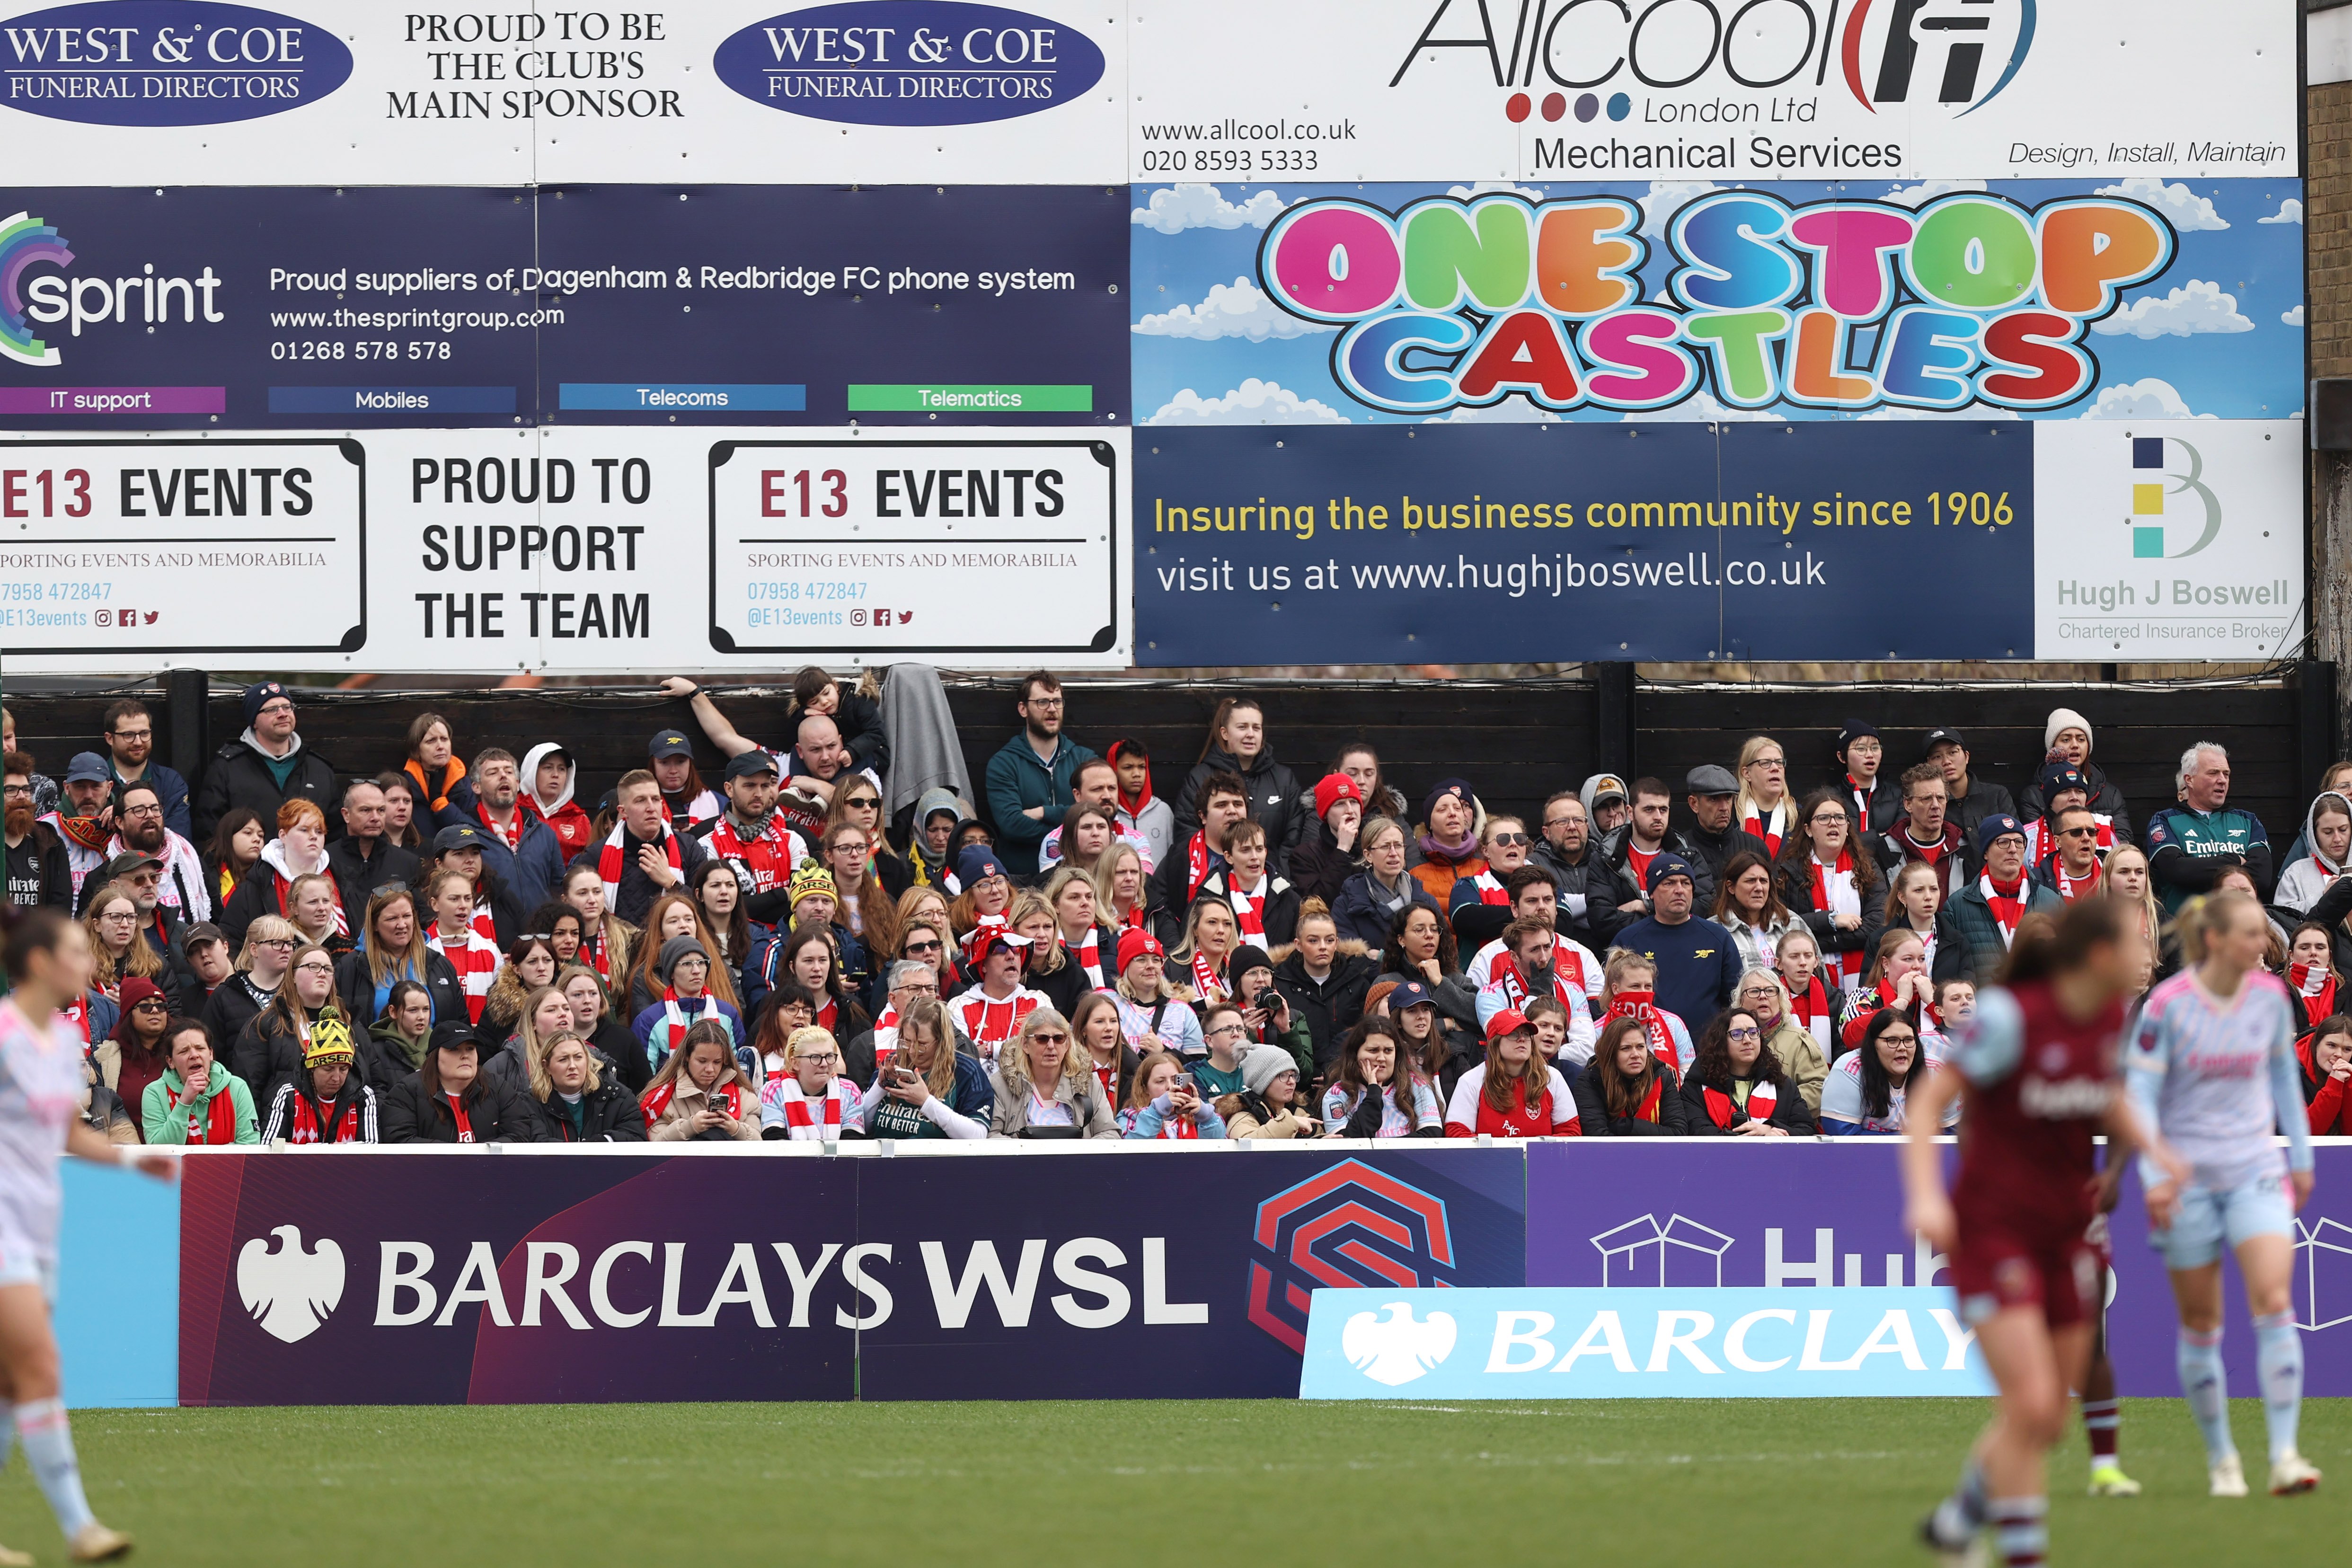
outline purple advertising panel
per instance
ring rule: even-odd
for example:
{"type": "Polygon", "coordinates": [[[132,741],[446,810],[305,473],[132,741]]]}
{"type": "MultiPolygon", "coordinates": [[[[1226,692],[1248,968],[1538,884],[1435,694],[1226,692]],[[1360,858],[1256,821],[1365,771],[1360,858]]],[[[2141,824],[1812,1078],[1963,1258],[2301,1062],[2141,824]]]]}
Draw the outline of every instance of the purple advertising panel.
{"type": "MultiPolygon", "coordinates": [[[[1944,1259],[1903,1228],[1897,1143],[1888,1139],[1800,1143],[1724,1141],[1539,1143],[1528,1149],[1528,1285],[1568,1287],[1950,1286],[1944,1259]]],[[[2352,1395],[2352,1147],[2321,1147],[2314,1199],[2297,1217],[2294,1289],[2296,1321],[2305,1330],[2307,1392],[2314,1395],[2352,1395]]],[[[2160,1258],[2151,1249],[2137,1177],[2127,1175],[2113,1223],[2107,1333],[2123,1394],[2178,1398],[2174,1305],[2160,1258]]],[[[2254,1392],[2254,1352],[2241,1282],[2233,1261],[2226,1265],[2225,1364],[2234,1390],[2254,1392]]]]}
{"type": "Polygon", "coordinates": [[[1310,1293],[1318,1286],[1516,1286],[1525,1279],[1524,1163],[1518,1150],[1110,1152],[863,1158],[786,1156],[772,1148],[734,1153],[218,1155],[189,1162],[182,1219],[181,1404],[190,1405],[895,1398],[1287,1396],[1296,1393],[1310,1293]]]}

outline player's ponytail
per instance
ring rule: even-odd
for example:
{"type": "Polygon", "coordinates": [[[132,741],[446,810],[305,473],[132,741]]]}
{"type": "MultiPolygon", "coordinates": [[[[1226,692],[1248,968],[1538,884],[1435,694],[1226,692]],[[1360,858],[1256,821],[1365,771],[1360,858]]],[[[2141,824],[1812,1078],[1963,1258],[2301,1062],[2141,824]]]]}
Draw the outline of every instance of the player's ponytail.
{"type": "Polygon", "coordinates": [[[2226,889],[2214,893],[2195,897],[2187,901],[2164,931],[2178,943],[2183,967],[2196,967],[2204,962],[2212,937],[2225,931],[2241,909],[2260,909],[2251,895],[2236,889],[2226,889]]]}
{"type": "Polygon", "coordinates": [[[29,957],[37,951],[54,951],[64,930],[73,922],[53,907],[0,904],[0,963],[12,985],[22,983],[26,977],[29,957]]]}
{"type": "Polygon", "coordinates": [[[2007,985],[2048,979],[2081,968],[2099,946],[2117,943],[2122,939],[2121,905],[2110,899],[2080,899],[2068,905],[2062,917],[2028,916],[2021,920],[2011,943],[2000,982],[2007,985]]]}

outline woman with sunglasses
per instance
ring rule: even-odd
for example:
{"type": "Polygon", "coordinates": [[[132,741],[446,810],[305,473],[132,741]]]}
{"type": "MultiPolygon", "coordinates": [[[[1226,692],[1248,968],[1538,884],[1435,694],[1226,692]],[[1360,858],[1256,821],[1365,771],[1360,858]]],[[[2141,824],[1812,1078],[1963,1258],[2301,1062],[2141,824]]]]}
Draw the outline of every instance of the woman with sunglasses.
{"type": "Polygon", "coordinates": [[[825,820],[825,830],[845,823],[855,826],[866,834],[868,848],[867,861],[887,896],[894,900],[900,900],[914,884],[914,872],[907,858],[892,847],[886,837],[882,797],[869,778],[852,773],[836,793],[825,820]]]}
{"type": "Polygon", "coordinates": [[[991,1111],[990,1136],[1011,1139],[1117,1139],[1121,1135],[1095,1074],[1075,1060],[1072,1026],[1060,1012],[1044,1005],[1026,1016],[1017,1037],[987,1069],[995,1101],[991,1111]]]}
{"type": "Polygon", "coordinates": [[[164,1032],[173,1008],[170,998],[153,982],[135,976],[123,981],[121,994],[121,1016],[114,1030],[91,1053],[104,1087],[113,1091],[125,1106],[142,1106],[145,1086],[160,1078],[170,1065],[163,1043],[164,1032]]]}

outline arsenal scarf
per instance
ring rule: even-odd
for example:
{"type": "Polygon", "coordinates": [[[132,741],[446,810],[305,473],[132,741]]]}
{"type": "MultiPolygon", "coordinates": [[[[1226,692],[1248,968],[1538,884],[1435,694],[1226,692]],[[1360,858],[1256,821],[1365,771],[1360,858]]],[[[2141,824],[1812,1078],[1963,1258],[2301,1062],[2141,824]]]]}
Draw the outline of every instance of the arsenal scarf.
{"type": "Polygon", "coordinates": [[[1206,954],[1197,949],[1191,963],[1195,990],[1202,1004],[1224,1000],[1229,994],[1215,966],[1211,963],[1206,954]]]}
{"type": "Polygon", "coordinates": [[[1093,1063],[1092,1068],[1108,1103],[1117,1101],[1116,1085],[1119,1063],[1115,1059],[1108,1063],[1093,1063]]]}
{"type": "MultiPolygon", "coordinates": [[[[1516,959],[1506,958],[1495,967],[1491,983],[1502,985],[1510,1007],[1522,1010],[1529,994],[1526,979],[1516,959]]],[[[1568,1008],[1571,1018],[1577,1016],[1580,1005],[1585,999],[1580,989],[1571,989],[1567,979],[1556,965],[1551,972],[1551,994],[1568,1008]]]]}
{"type": "Polygon", "coordinates": [[[1810,980],[1803,993],[1792,994],[1790,1014],[1795,1022],[1811,1035],[1826,1055],[1831,1050],[1831,1034],[1833,1023],[1828,1012],[1825,988],[1818,973],[1810,980]]]}
{"type": "Polygon", "coordinates": [[[1161,1140],[1193,1141],[1198,1139],[1198,1131],[1192,1117],[1171,1113],[1164,1118],[1158,1137],[1161,1140]]]}
{"type": "MultiPolygon", "coordinates": [[[[641,1101],[642,1108],[649,1124],[659,1118],[671,1105],[677,1092],[679,1079],[674,1078],[668,1081],[649,1089],[641,1101]]],[[[730,1120],[741,1121],[743,1112],[743,1100],[739,1085],[730,1080],[709,1093],[709,1109],[722,1111],[730,1120]]]]}
{"type": "Polygon", "coordinates": [[[1507,907],[1510,896],[1501,882],[1489,871],[1481,871],[1469,879],[1476,889],[1482,905],[1507,907]]]}
{"type": "Polygon", "coordinates": [[[1228,877],[1227,900],[1234,913],[1243,940],[1255,945],[1265,946],[1264,910],[1269,889],[1270,875],[1261,874],[1255,892],[1245,892],[1234,883],[1229,871],[1228,877]]]}
{"type": "Polygon", "coordinates": [[[1663,1073],[1654,1069],[1649,1076],[1649,1085],[1641,1100],[1629,1113],[1629,1120],[1656,1123],[1661,1120],[1661,1108],[1664,1078],[1663,1073]]]}
{"type": "MultiPolygon", "coordinates": [[[[623,847],[628,832],[625,823],[617,824],[599,853],[598,870],[604,885],[605,908],[609,911],[615,909],[619,884],[627,868],[623,847]]],[[[682,873],[682,856],[674,833],[666,830],[662,837],[662,846],[671,869],[682,873]]]]}
{"type": "Polygon", "coordinates": [[[287,1140],[294,1144],[354,1142],[359,1141],[359,1106],[355,1098],[334,1121],[331,1136],[322,1136],[317,1108],[310,1098],[298,1087],[293,1096],[293,1115],[287,1140]]]}
{"type": "Polygon", "coordinates": [[[1777,1090],[1771,1083],[1758,1082],[1750,1086],[1744,1110],[1731,1093],[1707,1088],[1703,1089],[1704,1100],[1711,1121],[1719,1128],[1728,1131],[1747,1118],[1768,1123],[1777,1105],[1777,1090]]]}
{"type": "Polygon", "coordinates": [[[584,955],[589,965],[601,980],[608,982],[611,978],[609,947],[606,940],[604,919],[595,921],[593,931],[583,933],[580,952],[584,955]]]}
{"type": "Polygon", "coordinates": [[[1619,1017],[1633,1017],[1642,1023],[1646,1040],[1654,1055],[1661,1061],[1673,1065],[1676,1060],[1676,1047],[1664,1014],[1654,1005],[1654,993],[1646,991],[1625,991],[1615,994],[1601,1022],[1601,1028],[1619,1017]]]}
{"type": "Polygon", "coordinates": [[[1752,810],[1746,814],[1740,825],[1744,830],[1765,840],[1772,856],[1777,857],[1789,823],[1790,808],[1788,800],[1784,797],[1767,816],[1760,816],[1752,810]]]}
{"type": "Polygon", "coordinates": [[[1856,814],[1853,831],[1857,835],[1870,831],[1871,809],[1880,781],[1874,777],[1869,785],[1864,785],[1848,774],[1845,779],[1848,797],[1855,806],[1856,814]]]}
{"type": "Polygon", "coordinates": [[[748,841],[742,838],[730,816],[721,814],[705,840],[713,854],[750,873],[753,892],[767,892],[788,882],[791,875],[791,853],[776,817],[772,814],[763,820],[758,832],[748,841]]]}
{"type": "Polygon", "coordinates": [[[1062,943],[1066,956],[1086,973],[1090,988],[1100,989],[1105,984],[1099,944],[1099,928],[1089,925],[1082,942],[1074,948],[1065,937],[1062,943]]]}
{"type": "Polygon", "coordinates": [[[2004,889],[1987,872],[1980,877],[1979,886],[1991,910],[2005,949],[2011,943],[2025,908],[2025,879],[2022,875],[2004,889]]]}
{"type": "Polygon", "coordinates": [[[2069,903],[2095,892],[2100,885],[2103,868],[2095,860],[2088,875],[2079,879],[2070,874],[2053,858],[2050,865],[2053,879],[2062,899],[2069,903]]]}
{"type": "Polygon", "coordinates": [[[512,829],[500,828],[489,813],[486,805],[478,804],[477,815],[484,828],[495,836],[511,851],[518,849],[525,821],[525,816],[520,805],[512,811],[512,829]]]}
{"type": "Polygon", "coordinates": [[[222,1083],[205,1102],[183,1101],[183,1089],[166,1083],[167,1109],[179,1111],[185,1103],[187,1121],[185,1142],[194,1145],[231,1145],[236,1142],[236,1120],[233,1098],[222,1083]]]}
{"type": "Polygon", "coordinates": [[[1196,832],[1187,847],[1188,879],[1186,898],[1188,905],[1197,895],[1213,870],[1210,850],[1204,832],[1196,832]]]}
{"type": "Polygon", "coordinates": [[[2336,977],[2329,968],[2296,963],[2289,965],[2287,975],[2290,984],[2305,1003],[2306,1015],[2315,1022],[2333,1016],[2337,987],[2336,977]]]}
{"type": "Polygon", "coordinates": [[[1144,930],[1146,925],[1147,911],[1144,901],[1140,898],[1118,921],[1121,929],[1144,930]]]}
{"type": "MultiPolygon", "coordinates": [[[[325,878],[333,895],[333,916],[334,929],[339,935],[348,936],[350,932],[348,919],[343,904],[339,885],[322,863],[319,874],[325,878]]],[[[287,919],[287,900],[291,881],[273,869],[271,873],[278,914],[287,919]]]]}
{"type": "Polygon", "coordinates": [[[829,1082],[819,1109],[813,1105],[798,1078],[788,1075],[776,1081],[772,1090],[783,1113],[789,1141],[837,1142],[855,1086],[846,1079],[837,1078],[829,1082]]]}
{"type": "MultiPolygon", "coordinates": [[[[1814,909],[1825,914],[1849,913],[1858,917],[1862,911],[1854,861],[1850,845],[1841,848],[1835,866],[1825,868],[1816,856],[1807,855],[1814,909]]],[[[1824,960],[1835,965],[1843,984],[1850,985],[1864,972],[1864,954],[1858,951],[1823,953],[1824,960]]]]}
{"type": "Polygon", "coordinates": [[[470,1121],[460,1095],[450,1095],[445,1091],[443,1099],[453,1118],[456,1130],[456,1142],[462,1144],[470,1144],[476,1142],[470,1121]]]}
{"type": "MultiPolygon", "coordinates": [[[[681,1001],[701,1003],[692,1022],[719,1018],[721,1015],[714,996],[707,992],[697,997],[682,997],[674,986],[665,985],[662,1000],[667,1020],[676,1032],[676,1039],[682,1042],[685,1032],[692,1026],[679,1006],[681,1001]]],[[[675,1043],[670,1049],[678,1048],[675,1043]]]]}

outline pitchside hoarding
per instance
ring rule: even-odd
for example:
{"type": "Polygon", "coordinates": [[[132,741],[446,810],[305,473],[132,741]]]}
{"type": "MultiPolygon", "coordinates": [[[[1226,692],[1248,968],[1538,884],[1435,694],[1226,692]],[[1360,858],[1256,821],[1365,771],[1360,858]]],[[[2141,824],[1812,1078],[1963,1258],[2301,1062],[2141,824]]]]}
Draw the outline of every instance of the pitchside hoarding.
{"type": "Polygon", "coordinates": [[[188,1167],[182,1247],[181,1404],[461,1403],[693,1399],[1286,1396],[1295,1391],[1312,1290],[1342,1284],[1502,1285],[1524,1276],[1523,1161],[1510,1149],[1190,1158],[1115,1151],[1038,1159],[1015,1155],[882,1159],[373,1155],[197,1157],[188,1167]],[[1183,1202],[1171,1209],[1168,1182],[1181,1173],[1183,1202]]]}

